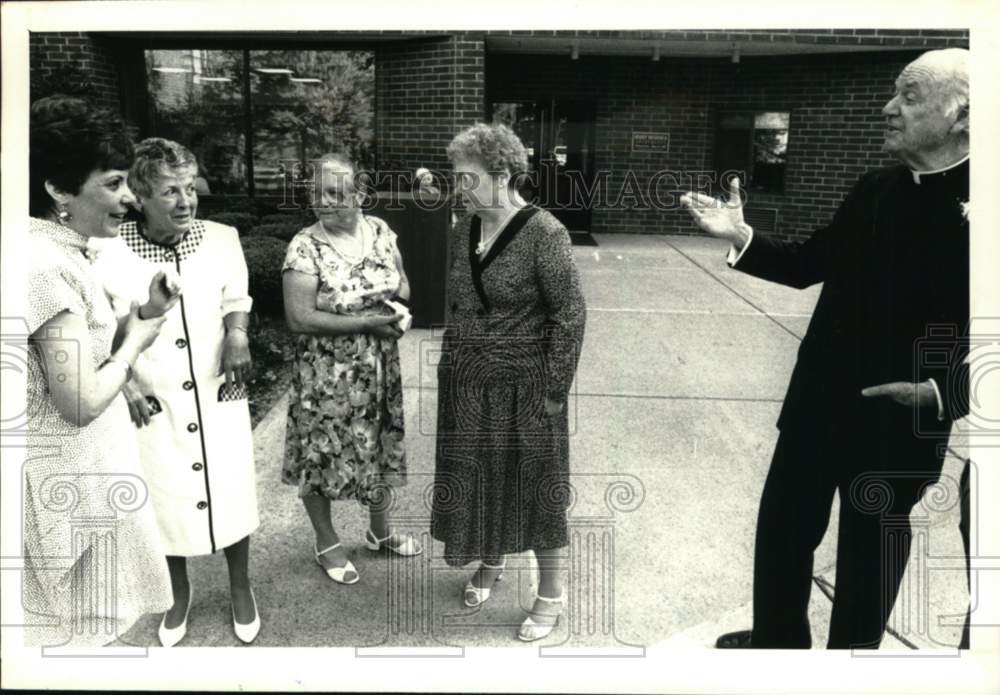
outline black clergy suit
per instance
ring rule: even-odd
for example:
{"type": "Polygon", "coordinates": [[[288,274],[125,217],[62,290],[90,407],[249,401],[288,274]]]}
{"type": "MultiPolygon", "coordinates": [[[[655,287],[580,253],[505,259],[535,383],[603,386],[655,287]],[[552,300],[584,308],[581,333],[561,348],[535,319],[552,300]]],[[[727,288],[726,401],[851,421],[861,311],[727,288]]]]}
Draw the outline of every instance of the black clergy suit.
{"type": "Polygon", "coordinates": [[[733,267],[764,279],[799,288],[824,284],[800,349],[778,422],[779,436],[761,500],[756,534],[752,648],[805,648],[811,645],[807,611],[813,569],[811,556],[826,532],[835,489],[841,500],[834,600],[828,648],[874,648],[880,643],[908,556],[911,533],[908,514],[926,486],[938,480],[952,421],[968,412],[967,372],[955,371],[965,356],[963,344],[969,316],[969,236],[964,204],[969,198],[969,160],[942,173],[921,175],[918,184],[909,170],[901,165],[871,172],[861,178],[838,209],[831,224],[803,243],[782,243],[755,234],[733,267]],[[940,420],[936,408],[909,408],[885,397],[863,398],[861,388],[893,382],[921,382],[934,378],[945,409],[940,420]],[[942,359],[942,345],[953,351],[942,359]]]}

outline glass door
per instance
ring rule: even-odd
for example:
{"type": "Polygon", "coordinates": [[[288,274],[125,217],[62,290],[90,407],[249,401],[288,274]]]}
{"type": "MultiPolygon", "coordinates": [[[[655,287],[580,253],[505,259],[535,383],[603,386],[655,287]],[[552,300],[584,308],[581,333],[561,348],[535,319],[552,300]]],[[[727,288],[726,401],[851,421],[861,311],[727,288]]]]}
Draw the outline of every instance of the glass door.
{"type": "Polygon", "coordinates": [[[509,125],[521,139],[528,151],[529,169],[529,183],[521,191],[529,201],[553,213],[571,231],[589,231],[591,222],[591,203],[588,192],[593,185],[594,165],[595,106],[592,102],[570,101],[548,99],[542,100],[492,103],[490,107],[493,122],[509,125]]]}

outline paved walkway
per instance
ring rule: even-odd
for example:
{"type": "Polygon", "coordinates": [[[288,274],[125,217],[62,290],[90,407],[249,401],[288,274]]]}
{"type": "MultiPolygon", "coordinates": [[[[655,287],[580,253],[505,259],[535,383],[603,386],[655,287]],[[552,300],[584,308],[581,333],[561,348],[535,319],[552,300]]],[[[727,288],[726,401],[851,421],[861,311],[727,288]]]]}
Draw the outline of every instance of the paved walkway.
{"type": "MultiPolygon", "coordinates": [[[[543,643],[547,649],[580,648],[638,654],[644,646],[710,646],[721,631],[750,627],[753,537],[757,505],[776,435],[774,424],[800,341],[819,290],[797,291],[762,282],[726,268],[724,245],[706,238],[597,235],[599,247],[575,247],[588,305],[586,338],[570,407],[574,504],[571,511],[570,606],[557,631],[543,643]]],[[[294,490],[279,482],[286,404],[282,399],[254,431],[262,523],[252,542],[252,571],[263,623],[259,646],[343,646],[451,650],[467,646],[517,646],[514,634],[532,600],[534,575],[529,556],[511,557],[507,576],[481,611],[465,609],[459,600],[468,572],[449,569],[441,558],[442,545],[424,539],[429,552],[410,561],[371,553],[364,548],[365,513],[353,502],[335,506],[335,521],[363,579],[349,588],[330,582],[313,562],[310,526],[294,490]]],[[[956,443],[945,467],[947,495],[914,510],[914,522],[927,530],[913,560],[891,623],[898,637],[887,636],[883,649],[957,645],[966,598],[955,492],[964,449],[956,443]]],[[[428,488],[433,474],[438,339],[429,330],[413,330],[402,341],[410,480],[395,509],[396,527],[426,535],[429,516],[428,488]]],[[[190,561],[195,596],[185,646],[234,646],[239,644],[231,628],[224,557],[220,554],[190,561]]],[[[831,601],[814,585],[811,609],[814,646],[825,646],[831,601]]],[[[834,583],[835,521],[815,558],[816,580],[834,583]]],[[[128,642],[155,645],[157,618],[149,615],[127,635],[128,642]]]]}

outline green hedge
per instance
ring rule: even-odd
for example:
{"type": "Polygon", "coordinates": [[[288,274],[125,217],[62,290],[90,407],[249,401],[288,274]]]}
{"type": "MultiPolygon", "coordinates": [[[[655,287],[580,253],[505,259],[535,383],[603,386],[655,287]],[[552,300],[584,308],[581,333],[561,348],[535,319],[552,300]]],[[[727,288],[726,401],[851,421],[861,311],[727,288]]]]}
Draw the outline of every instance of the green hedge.
{"type": "Polygon", "coordinates": [[[240,236],[244,236],[249,233],[252,228],[256,223],[255,217],[249,213],[243,212],[220,212],[208,216],[208,220],[234,227],[238,230],[240,236]]]}
{"type": "Polygon", "coordinates": [[[287,241],[273,237],[252,235],[240,238],[249,273],[249,292],[254,301],[254,310],[262,314],[279,317],[283,315],[283,300],[281,271],[287,247],[287,241]]]}
{"type": "Polygon", "coordinates": [[[292,224],[299,225],[299,228],[308,226],[314,222],[315,218],[312,213],[303,211],[298,213],[291,212],[263,215],[260,220],[260,224],[292,224]]]}
{"type": "Polygon", "coordinates": [[[284,223],[261,224],[254,226],[250,232],[250,236],[255,237],[271,237],[283,240],[288,242],[305,226],[297,222],[282,222],[284,223]]]}
{"type": "Polygon", "coordinates": [[[243,196],[226,196],[223,201],[223,204],[225,212],[232,212],[247,213],[251,215],[256,219],[260,213],[257,202],[250,198],[243,196]]]}

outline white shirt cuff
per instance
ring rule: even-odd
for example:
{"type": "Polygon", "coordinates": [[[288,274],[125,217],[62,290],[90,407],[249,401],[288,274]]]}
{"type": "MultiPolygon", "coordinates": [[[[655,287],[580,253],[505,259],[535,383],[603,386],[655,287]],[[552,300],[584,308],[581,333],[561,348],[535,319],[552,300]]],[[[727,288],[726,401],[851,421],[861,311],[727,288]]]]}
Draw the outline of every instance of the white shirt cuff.
{"type": "Polygon", "coordinates": [[[727,263],[730,267],[734,267],[740,260],[753,239],[753,231],[752,227],[748,227],[748,237],[741,250],[738,253],[734,245],[731,245],[727,257],[727,263]]]}
{"type": "Polygon", "coordinates": [[[240,312],[249,313],[252,307],[253,301],[250,296],[242,297],[224,298],[221,304],[221,310],[223,316],[233,312],[240,312]]]}
{"type": "Polygon", "coordinates": [[[934,390],[937,402],[938,416],[939,421],[944,421],[944,408],[942,396],[938,386],[933,378],[929,378],[928,381],[932,386],[934,390]]]}

